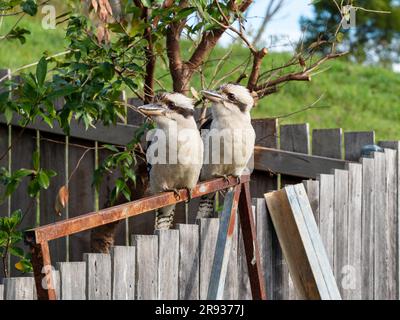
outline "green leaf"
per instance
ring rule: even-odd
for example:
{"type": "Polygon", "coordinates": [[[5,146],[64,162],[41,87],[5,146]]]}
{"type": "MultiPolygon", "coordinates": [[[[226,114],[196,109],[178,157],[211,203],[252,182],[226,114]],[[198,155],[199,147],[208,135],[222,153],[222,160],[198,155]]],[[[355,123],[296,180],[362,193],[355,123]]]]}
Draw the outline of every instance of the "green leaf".
{"type": "Polygon", "coordinates": [[[36,1],[32,0],[25,0],[21,6],[21,7],[23,11],[24,12],[32,16],[36,15],[38,8],[36,1]]]}
{"type": "Polygon", "coordinates": [[[42,87],[44,83],[46,77],[47,71],[47,65],[48,63],[45,57],[42,57],[39,62],[36,69],[36,78],[39,86],[42,87]]]}
{"type": "Polygon", "coordinates": [[[45,172],[41,170],[38,175],[37,178],[38,183],[41,188],[46,189],[49,187],[50,183],[49,177],[48,176],[45,172]]]}
{"type": "Polygon", "coordinates": [[[31,175],[35,173],[35,170],[25,169],[22,168],[14,172],[12,176],[13,179],[19,180],[24,177],[31,175]]]}
{"type": "Polygon", "coordinates": [[[24,253],[23,249],[22,249],[18,247],[10,247],[9,250],[10,250],[10,254],[12,254],[12,255],[20,258],[24,258],[24,253]]]}
{"type": "Polygon", "coordinates": [[[103,147],[111,151],[115,152],[119,152],[119,150],[113,145],[112,145],[107,144],[103,145],[103,147]]]}

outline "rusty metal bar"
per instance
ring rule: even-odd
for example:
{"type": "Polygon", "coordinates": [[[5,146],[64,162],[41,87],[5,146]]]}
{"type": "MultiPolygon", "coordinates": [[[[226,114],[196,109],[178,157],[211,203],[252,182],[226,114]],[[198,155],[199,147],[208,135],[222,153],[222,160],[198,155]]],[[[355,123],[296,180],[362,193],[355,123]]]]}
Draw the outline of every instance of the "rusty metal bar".
{"type": "MultiPolygon", "coordinates": [[[[36,243],[41,243],[70,235],[130,217],[142,214],[146,212],[158,209],[162,207],[185,201],[188,199],[187,190],[183,189],[179,191],[179,198],[177,199],[173,192],[167,192],[148,197],[117,206],[82,215],[66,220],[47,225],[26,231],[26,235],[35,239],[36,243]]],[[[195,187],[192,193],[192,198],[200,197],[204,195],[238,185],[237,179],[233,177],[229,177],[229,182],[222,178],[212,180],[200,183],[195,187]]],[[[249,176],[242,176],[241,183],[248,182],[250,178],[249,176]]]]}
{"type": "Polygon", "coordinates": [[[49,247],[46,241],[42,243],[36,244],[34,238],[26,237],[25,242],[29,244],[32,257],[31,260],[32,263],[35,282],[38,300],[55,300],[57,299],[56,295],[53,275],[49,247]]]}
{"type": "Polygon", "coordinates": [[[252,294],[253,300],[267,300],[263,274],[261,266],[261,262],[254,220],[252,211],[249,181],[242,184],[239,202],[239,213],[245,250],[252,294]]]}
{"type": "Polygon", "coordinates": [[[220,224],[214,256],[213,263],[207,297],[208,300],[221,300],[223,297],[228,264],[230,256],[233,235],[236,223],[236,214],[238,206],[239,197],[241,192],[241,185],[237,185],[225,195],[224,205],[220,220],[220,224]]]}

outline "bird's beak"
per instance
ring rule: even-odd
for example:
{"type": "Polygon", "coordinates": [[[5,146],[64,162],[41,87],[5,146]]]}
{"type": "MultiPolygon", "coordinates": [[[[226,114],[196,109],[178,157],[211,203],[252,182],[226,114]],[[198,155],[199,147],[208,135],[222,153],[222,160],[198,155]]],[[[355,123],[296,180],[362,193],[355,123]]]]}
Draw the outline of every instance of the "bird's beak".
{"type": "Polygon", "coordinates": [[[154,103],[150,104],[149,104],[138,107],[138,110],[147,116],[151,117],[154,116],[161,116],[165,115],[166,109],[163,105],[154,103]]]}
{"type": "Polygon", "coordinates": [[[224,97],[215,91],[212,91],[205,90],[201,91],[202,95],[207,99],[213,102],[220,102],[224,100],[224,97]]]}

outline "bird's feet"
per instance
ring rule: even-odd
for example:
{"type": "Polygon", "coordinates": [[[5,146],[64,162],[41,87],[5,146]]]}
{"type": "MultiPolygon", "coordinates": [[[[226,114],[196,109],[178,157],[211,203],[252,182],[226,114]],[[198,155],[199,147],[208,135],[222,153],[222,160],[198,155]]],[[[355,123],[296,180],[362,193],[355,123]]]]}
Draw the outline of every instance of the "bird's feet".
{"type": "Polygon", "coordinates": [[[162,191],[167,192],[173,192],[176,199],[179,200],[180,198],[180,194],[178,189],[174,188],[166,188],[162,191]]]}
{"type": "Polygon", "coordinates": [[[241,176],[233,176],[236,178],[237,182],[238,185],[242,183],[241,180],[241,176]]]}
{"type": "Polygon", "coordinates": [[[223,178],[226,183],[229,184],[230,182],[228,175],[222,174],[224,175],[217,175],[217,177],[222,178],[223,178]]]}
{"type": "Polygon", "coordinates": [[[185,202],[185,203],[189,203],[192,199],[193,194],[192,193],[193,190],[190,188],[185,188],[187,192],[188,198],[185,202]]]}

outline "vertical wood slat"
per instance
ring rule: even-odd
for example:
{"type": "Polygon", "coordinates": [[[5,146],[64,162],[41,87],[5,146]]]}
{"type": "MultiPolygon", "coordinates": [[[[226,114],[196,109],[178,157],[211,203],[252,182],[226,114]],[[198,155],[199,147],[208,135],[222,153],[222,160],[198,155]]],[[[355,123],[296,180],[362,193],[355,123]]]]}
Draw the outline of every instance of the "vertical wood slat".
{"type": "Polygon", "coordinates": [[[136,300],[158,300],[158,237],[155,235],[132,235],[132,245],[136,247],[136,278],[137,282],[136,287],[136,300]]]}
{"type": "Polygon", "coordinates": [[[231,252],[230,257],[228,263],[228,268],[226,278],[224,294],[223,300],[237,300],[239,296],[239,279],[238,275],[239,271],[238,264],[238,238],[239,218],[237,212],[236,214],[235,229],[232,237],[231,252]]]}
{"type": "Polygon", "coordinates": [[[387,272],[387,294],[386,299],[394,300],[397,299],[397,284],[398,280],[397,275],[397,266],[396,261],[398,258],[396,253],[397,251],[397,151],[388,148],[384,150],[386,162],[386,190],[387,214],[385,218],[386,228],[385,234],[386,236],[386,244],[387,252],[386,250],[387,272]]]}
{"type": "Polygon", "coordinates": [[[358,161],[361,156],[361,151],[363,146],[368,145],[373,145],[375,142],[375,131],[367,131],[365,132],[345,132],[344,135],[345,157],[346,160],[353,161],[358,161]]]}
{"type": "Polygon", "coordinates": [[[179,267],[179,230],[156,230],[156,235],[158,235],[158,246],[159,250],[158,265],[158,299],[165,300],[177,300],[179,295],[178,289],[179,267]]]}
{"type": "Polygon", "coordinates": [[[219,227],[219,219],[215,218],[211,218],[209,219],[199,219],[200,239],[200,299],[207,299],[208,290],[211,274],[212,265],[216,246],[217,238],[219,227]]]}
{"type": "Polygon", "coordinates": [[[391,269],[391,279],[394,279],[395,285],[393,289],[391,289],[390,299],[400,299],[400,273],[399,261],[400,255],[400,141],[382,141],[378,144],[384,148],[389,148],[397,151],[395,162],[392,166],[394,167],[393,175],[386,174],[390,179],[393,186],[391,188],[390,195],[393,199],[394,203],[390,207],[391,218],[389,219],[390,229],[390,243],[391,269]]]}
{"type": "MultiPolygon", "coordinates": [[[[252,119],[252,124],[256,134],[256,145],[265,147],[278,148],[278,119],[252,119]]],[[[272,267],[274,271],[270,282],[275,292],[267,291],[268,298],[275,299],[282,298],[281,292],[282,280],[282,252],[274,229],[272,227],[271,232],[271,250],[273,265],[272,267]]],[[[278,176],[271,173],[259,171],[255,170],[251,177],[250,188],[252,197],[262,198],[264,197],[264,193],[276,190],[278,186],[278,176]]],[[[238,252],[243,249],[243,244],[241,240],[241,231],[238,230],[238,252]]],[[[240,261],[238,256],[238,266],[240,271],[240,262],[246,263],[246,260],[240,261]]]]}
{"type": "MultiPolygon", "coordinates": [[[[8,146],[8,127],[3,125],[0,125],[0,155],[4,154],[7,150],[8,146]]],[[[9,199],[7,199],[2,203],[0,203],[0,217],[4,217],[8,216],[9,212],[9,199]]],[[[8,155],[7,155],[2,159],[0,159],[0,167],[3,167],[8,168],[9,162],[8,155]]],[[[4,194],[5,189],[1,183],[0,186],[0,195],[4,194]]],[[[0,261],[0,270],[3,270],[3,263],[1,258],[0,261]]],[[[0,283],[3,277],[3,272],[1,272],[0,275],[0,283]]],[[[1,75],[1,69],[0,71],[0,77],[1,75]]]]}
{"type": "MultiPolygon", "coordinates": [[[[75,172],[69,183],[69,217],[71,218],[94,210],[94,189],[92,186],[92,173],[94,169],[94,150],[89,150],[82,159],[79,166],[75,172]]],[[[83,253],[90,252],[90,230],[69,236],[69,255],[70,261],[80,261],[83,253]]],[[[84,153],[87,149],[75,145],[80,145],[86,147],[93,147],[94,143],[78,139],[69,138],[69,160],[68,158],[69,176],[73,172],[84,153]]]]}
{"type": "Polygon", "coordinates": [[[4,300],[36,300],[36,291],[35,282],[33,277],[11,277],[4,279],[4,300]]]}
{"type": "Polygon", "coordinates": [[[334,235],[334,272],[341,295],[343,296],[346,289],[346,285],[343,281],[348,263],[348,186],[348,172],[344,170],[339,170],[335,169],[334,172],[334,235]]]}
{"type": "Polygon", "coordinates": [[[179,231],[179,282],[179,300],[198,300],[199,298],[199,226],[190,224],[178,224],[177,227],[179,231]]]}
{"type": "MultiPolygon", "coordinates": [[[[111,193],[117,179],[119,175],[118,170],[113,171],[115,172],[105,174],[101,185],[98,192],[99,200],[99,209],[107,208],[111,206],[111,193]]],[[[126,234],[125,229],[125,221],[119,221],[117,226],[115,228],[115,241],[114,245],[120,246],[127,245],[126,238],[130,233],[126,234]]],[[[98,149],[98,165],[102,164],[107,157],[113,153],[106,149],[98,149]]],[[[114,205],[120,204],[119,198],[114,205]]],[[[125,198],[122,202],[126,202],[125,198]]],[[[101,147],[101,145],[98,146],[101,147]]]]}
{"type": "Polygon", "coordinates": [[[386,162],[384,153],[376,152],[374,156],[374,164],[375,178],[374,191],[376,195],[374,205],[374,299],[386,299],[388,292],[388,285],[387,280],[388,276],[387,261],[386,262],[387,254],[386,230],[387,226],[387,209],[386,178],[386,162]]]}
{"type": "Polygon", "coordinates": [[[344,299],[361,300],[361,284],[362,280],[361,259],[361,253],[362,215],[362,168],[361,164],[353,163],[348,163],[347,168],[349,175],[349,191],[348,214],[348,279],[350,284],[343,297],[344,299]]]}
{"type": "MultiPolygon", "coordinates": [[[[308,154],[310,153],[309,124],[305,123],[306,124],[280,125],[280,149],[282,150],[308,154]]],[[[283,279],[282,277],[283,285],[283,299],[296,299],[296,293],[293,286],[293,283],[290,277],[286,261],[282,257],[283,279]]],[[[282,186],[299,183],[302,179],[288,176],[281,175],[281,182],[282,186]]]]}
{"type": "MultiPolygon", "coordinates": [[[[40,221],[41,225],[45,225],[66,219],[65,210],[63,210],[58,214],[56,213],[54,208],[57,195],[60,188],[65,185],[65,147],[64,143],[66,138],[56,135],[41,133],[40,152],[40,164],[42,168],[54,170],[58,174],[52,178],[49,188],[40,192],[40,208],[41,214],[40,221]],[[47,140],[49,140],[55,141],[53,142],[47,140]]],[[[66,261],[66,238],[61,238],[53,241],[49,242],[50,251],[53,264],[60,262],[66,261]]]]}
{"type": "Polygon", "coordinates": [[[2,284],[0,284],[0,301],[3,300],[4,300],[4,285],[2,284]]]}
{"type": "Polygon", "coordinates": [[[86,262],[87,271],[86,274],[87,276],[86,281],[86,295],[88,300],[111,300],[112,293],[111,292],[111,258],[109,254],[93,253],[84,253],[84,259],[86,262]]]}
{"type": "Polygon", "coordinates": [[[60,275],[60,300],[86,300],[86,262],[59,262],[58,267],[60,275]]]}
{"type": "Polygon", "coordinates": [[[361,298],[364,300],[372,300],[374,297],[374,207],[376,192],[374,192],[375,179],[374,160],[373,158],[361,158],[362,170],[362,219],[361,223],[362,227],[361,234],[361,263],[362,267],[361,274],[362,278],[361,291],[361,298]]]}
{"type": "MultiPolygon", "coordinates": [[[[240,300],[251,300],[252,298],[251,288],[249,278],[248,269],[245,250],[243,235],[241,225],[239,220],[238,223],[238,263],[238,295],[240,300]]],[[[252,208],[254,221],[256,221],[255,216],[255,208],[253,205],[252,208]]],[[[279,282],[279,286],[276,290],[281,290],[281,282],[279,282]]],[[[281,279],[279,276],[275,279],[281,279]]],[[[279,246],[279,244],[276,245],[279,246]]]]}
{"type": "Polygon", "coordinates": [[[253,205],[255,208],[255,218],[257,237],[260,253],[261,265],[263,272],[265,282],[265,286],[268,299],[274,299],[273,291],[274,293],[273,282],[272,280],[274,275],[273,260],[273,248],[272,244],[273,234],[273,227],[272,222],[266,207],[265,199],[261,198],[253,198],[253,205]]]}
{"type": "Polygon", "coordinates": [[[132,246],[114,246],[111,250],[112,288],[112,300],[135,300],[135,289],[136,281],[135,276],[136,252],[136,248],[132,246]]]}
{"type": "Polygon", "coordinates": [[[312,180],[305,180],[304,179],[303,184],[306,190],[307,194],[314,216],[317,225],[319,225],[319,210],[320,194],[319,185],[318,181],[312,180]]]}
{"type": "MultiPolygon", "coordinates": [[[[21,135],[22,129],[13,127],[11,131],[13,139],[11,142],[12,146],[11,153],[11,169],[13,172],[22,168],[33,168],[33,154],[36,149],[36,130],[24,130],[21,135]]],[[[29,179],[23,179],[16,191],[11,195],[11,213],[19,209],[24,213],[26,212],[25,217],[18,229],[22,230],[35,227],[36,221],[36,205],[37,207],[36,199],[30,198],[27,194],[27,188],[29,183],[29,179]]],[[[16,257],[12,256],[10,260],[11,262],[10,272],[11,276],[22,276],[21,272],[14,268],[15,263],[19,261],[16,257]]]]}
{"type": "Polygon", "coordinates": [[[333,129],[314,129],[312,133],[312,154],[317,156],[321,156],[339,159],[342,159],[342,128],[335,128],[333,129]]]}
{"type": "Polygon", "coordinates": [[[319,228],[322,240],[327,253],[328,259],[332,268],[334,267],[334,249],[335,245],[334,240],[334,232],[335,228],[334,219],[334,192],[333,192],[335,184],[334,175],[326,174],[322,174],[318,176],[319,184],[320,195],[319,212],[319,228]]]}

